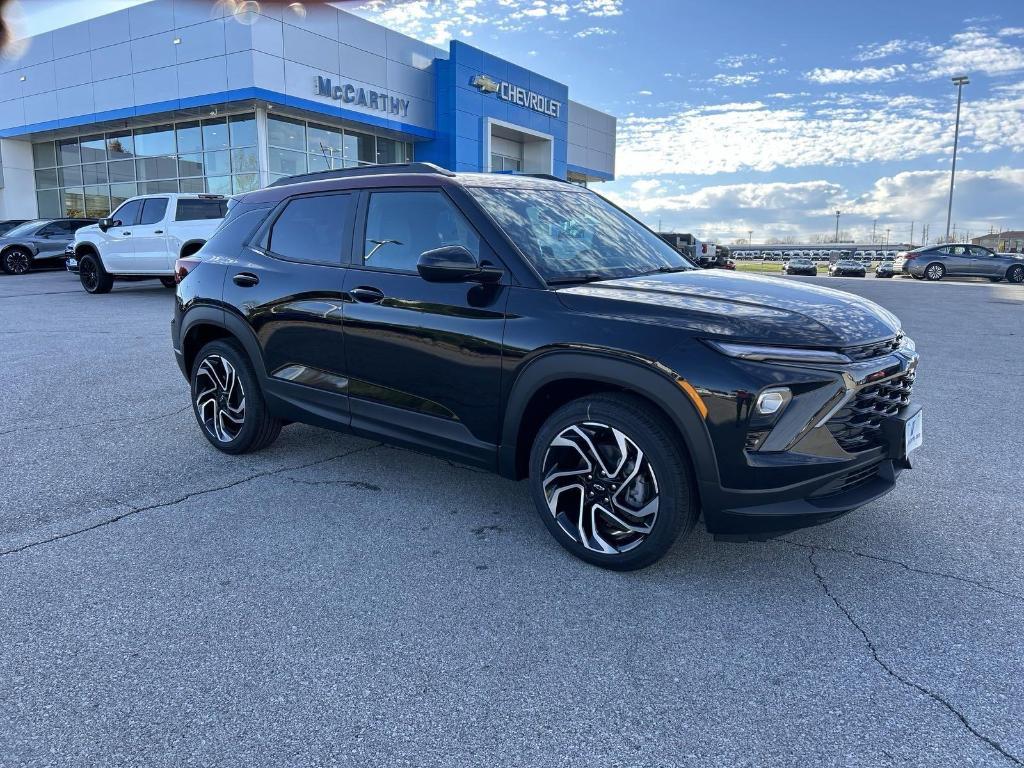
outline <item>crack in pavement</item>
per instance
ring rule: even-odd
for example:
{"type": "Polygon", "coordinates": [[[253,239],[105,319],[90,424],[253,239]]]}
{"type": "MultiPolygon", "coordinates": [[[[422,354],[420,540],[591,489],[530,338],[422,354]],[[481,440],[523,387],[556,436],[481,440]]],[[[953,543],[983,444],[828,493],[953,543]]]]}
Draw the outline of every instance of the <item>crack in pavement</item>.
{"type": "Polygon", "coordinates": [[[192,409],[192,404],[176,409],[176,410],[140,419],[135,419],[131,417],[97,420],[84,423],[76,423],[46,427],[35,427],[31,425],[25,425],[12,428],[0,433],[0,437],[24,431],[49,432],[57,432],[94,426],[125,423],[130,424],[143,424],[148,422],[171,417],[192,409]]]}
{"type": "Polygon", "coordinates": [[[853,549],[838,548],[824,545],[815,545],[799,542],[786,538],[780,538],[776,540],[796,547],[816,551],[825,551],[850,555],[898,566],[910,572],[928,576],[935,576],[961,582],[1009,598],[1024,602],[1024,595],[1000,589],[985,582],[955,574],[916,567],[895,559],[868,553],[853,549]]]}
{"type": "Polygon", "coordinates": [[[139,507],[123,502],[117,504],[128,507],[127,511],[75,530],[70,531],[25,544],[0,552],[0,558],[20,553],[27,550],[73,537],[110,525],[145,512],[171,507],[193,498],[221,491],[259,479],[282,473],[321,465],[380,447],[380,442],[331,456],[327,458],[255,473],[219,486],[189,492],[173,499],[139,507]]]}
{"type": "Polygon", "coordinates": [[[814,558],[818,548],[809,545],[808,557],[814,576],[825,593],[862,637],[869,650],[874,661],[889,676],[904,686],[913,689],[938,703],[956,717],[967,731],[1011,762],[1019,766],[1024,766],[1024,762],[1006,749],[996,740],[982,733],[970,723],[966,716],[941,695],[920,684],[901,675],[880,656],[877,647],[864,629],[853,616],[851,612],[834,594],[820,571],[814,558]]]}

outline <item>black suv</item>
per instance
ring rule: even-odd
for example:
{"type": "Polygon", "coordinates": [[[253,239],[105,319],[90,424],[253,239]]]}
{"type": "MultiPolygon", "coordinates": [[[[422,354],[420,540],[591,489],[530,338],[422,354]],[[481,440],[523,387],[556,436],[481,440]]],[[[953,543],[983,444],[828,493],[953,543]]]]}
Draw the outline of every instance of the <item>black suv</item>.
{"type": "Polygon", "coordinates": [[[767,537],[834,518],[890,491],[920,438],[920,409],[909,401],[918,356],[893,314],[857,296],[785,280],[699,270],[634,218],[585,188],[551,178],[452,173],[424,163],[329,172],[239,196],[219,229],[196,256],[180,260],[173,340],[179,366],[190,382],[195,414],[204,436],[221,451],[238,454],[266,447],[287,422],[299,421],[408,446],[528,481],[540,515],[556,539],[573,554],[604,567],[627,570],[651,564],[702,515],[710,532],[729,537],[767,537]]]}

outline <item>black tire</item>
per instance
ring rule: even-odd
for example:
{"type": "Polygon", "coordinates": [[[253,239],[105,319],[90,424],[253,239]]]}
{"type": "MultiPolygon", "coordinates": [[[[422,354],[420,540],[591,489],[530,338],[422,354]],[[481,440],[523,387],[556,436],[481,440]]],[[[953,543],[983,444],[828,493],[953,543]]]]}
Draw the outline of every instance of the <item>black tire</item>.
{"type": "Polygon", "coordinates": [[[1008,282],[1016,284],[1020,284],[1024,283],[1024,266],[1020,265],[1012,265],[1005,275],[1008,282]]]}
{"type": "Polygon", "coordinates": [[[90,253],[83,256],[79,262],[79,276],[81,285],[88,294],[104,294],[109,293],[113,285],[113,278],[103,267],[102,263],[97,255],[90,253]]]}
{"type": "MultiPolygon", "coordinates": [[[[697,519],[699,508],[695,483],[683,442],[665,415],[639,397],[615,393],[590,396],[573,401],[556,410],[541,427],[531,447],[529,484],[537,510],[550,532],[564,548],[584,561],[607,569],[625,571],[643,568],[660,559],[680,536],[691,531],[697,519]],[[649,466],[651,479],[637,488],[641,475],[635,472],[633,482],[618,482],[637,462],[626,462],[621,472],[610,480],[583,475],[578,478],[598,495],[603,492],[612,494],[600,500],[611,506],[612,497],[627,491],[626,502],[632,491],[640,490],[641,498],[636,504],[648,507],[653,497],[658,501],[653,521],[643,536],[619,530],[619,534],[638,537],[635,543],[628,538],[615,539],[612,531],[612,541],[620,542],[623,550],[609,553],[594,550],[593,545],[604,540],[599,536],[569,535],[549,505],[544,479],[546,466],[552,451],[568,449],[553,447],[552,442],[575,425],[618,430],[642,452],[649,466]],[[578,539],[590,540],[589,548],[578,539]],[[645,484],[649,495],[643,496],[645,484]]],[[[567,500],[577,493],[581,509],[586,498],[582,484],[579,491],[567,489],[567,500]]],[[[561,469],[559,463],[552,463],[546,468],[552,474],[561,469]]],[[[569,515],[560,515],[564,524],[569,522],[569,515]]],[[[622,506],[614,506],[615,512],[621,515],[622,506]]],[[[554,504],[558,504],[559,493],[554,493],[554,504]]],[[[583,458],[583,462],[593,466],[593,462],[583,458]]],[[[603,525],[609,519],[600,517],[603,525]]],[[[573,475],[585,470],[576,469],[573,475]]]]}
{"type": "Polygon", "coordinates": [[[946,271],[945,267],[941,263],[933,262],[925,267],[924,274],[924,279],[931,281],[939,281],[945,277],[946,271]]]}
{"type": "Polygon", "coordinates": [[[5,273],[12,275],[21,275],[26,274],[31,271],[33,262],[32,254],[26,249],[19,246],[15,246],[6,250],[0,258],[0,265],[5,273]]]}
{"type": "Polygon", "coordinates": [[[171,289],[175,289],[177,284],[173,277],[162,277],[158,279],[165,288],[171,289]]]}
{"type": "MultiPolygon", "coordinates": [[[[205,345],[196,356],[190,374],[190,389],[194,415],[203,434],[219,451],[235,455],[258,451],[270,445],[278,437],[283,423],[271,415],[268,409],[251,362],[242,347],[234,340],[216,340],[205,345]],[[218,435],[216,427],[212,423],[218,410],[211,405],[202,408],[199,402],[205,402],[202,396],[206,384],[212,380],[208,374],[199,372],[207,361],[212,367],[226,360],[234,370],[241,388],[242,408],[241,426],[233,424],[231,429],[218,435]]],[[[222,399],[217,407],[222,409],[228,402],[222,399]]]]}

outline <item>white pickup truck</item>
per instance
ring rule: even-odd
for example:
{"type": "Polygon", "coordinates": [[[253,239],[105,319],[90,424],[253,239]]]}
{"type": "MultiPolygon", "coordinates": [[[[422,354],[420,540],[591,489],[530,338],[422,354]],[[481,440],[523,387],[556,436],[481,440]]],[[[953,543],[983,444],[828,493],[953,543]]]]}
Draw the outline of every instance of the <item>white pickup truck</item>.
{"type": "Polygon", "coordinates": [[[220,224],[227,212],[227,199],[222,195],[169,193],[139,196],[128,199],[109,216],[96,224],[78,229],[65,254],[67,270],[78,274],[83,288],[92,295],[111,291],[114,280],[134,280],[158,278],[168,287],[173,287],[175,260],[197,252],[220,224]]]}

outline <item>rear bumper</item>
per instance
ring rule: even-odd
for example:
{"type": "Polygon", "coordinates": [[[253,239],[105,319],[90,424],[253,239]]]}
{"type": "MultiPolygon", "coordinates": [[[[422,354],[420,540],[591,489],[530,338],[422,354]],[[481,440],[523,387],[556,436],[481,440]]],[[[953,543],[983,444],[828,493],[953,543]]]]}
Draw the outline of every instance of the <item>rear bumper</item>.
{"type": "Polygon", "coordinates": [[[774,489],[734,490],[703,482],[701,492],[703,505],[714,511],[705,515],[706,529],[720,537],[742,540],[773,538],[797,529],[814,526],[830,521],[883,496],[892,490],[900,473],[912,465],[904,452],[906,423],[921,412],[921,406],[913,403],[888,420],[883,431],[887,444],[865,452],[852,461],[841,462],[818,476],[790,486],[774,489]]]}

